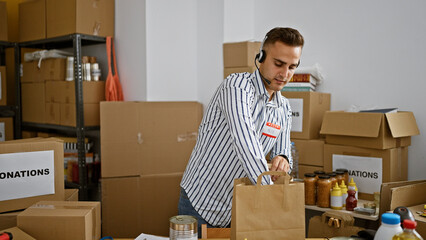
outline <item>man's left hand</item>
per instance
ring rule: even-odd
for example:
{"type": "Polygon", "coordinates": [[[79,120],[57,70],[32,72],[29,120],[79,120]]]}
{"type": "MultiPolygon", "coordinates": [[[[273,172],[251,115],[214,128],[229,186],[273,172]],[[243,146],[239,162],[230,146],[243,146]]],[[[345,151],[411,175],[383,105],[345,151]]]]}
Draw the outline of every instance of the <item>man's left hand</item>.
{"type": "MultiPolygon", "coordinates": [[[[274,157],[271,162],[271,171],[282,171],[287,173],[290,169],[289,163],[285,157],[278,155],[274,157]]],[[[278,176],[274,175],[271,177],[273,182],[274,182],[280,177],[278,176]]]]}

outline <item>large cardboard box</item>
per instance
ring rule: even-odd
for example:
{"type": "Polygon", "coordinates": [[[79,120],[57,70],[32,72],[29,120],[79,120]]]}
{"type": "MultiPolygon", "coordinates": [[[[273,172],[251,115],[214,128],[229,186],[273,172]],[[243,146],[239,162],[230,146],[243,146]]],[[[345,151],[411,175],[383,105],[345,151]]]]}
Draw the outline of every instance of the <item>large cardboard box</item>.
{"type": "MultiPolygon", "coordinates": [[[[46,81],[46,102],[65,103],[75,103],[75,81],[46,81]]],[[[83,81],[83,103],[99,103],[105,100],[105,81],[83,81]]]]}
{"type": "Polygon", "coordinates": [[[402,147],[382,150],[380,149],[373,149],[348,146],[325,144],[324,147],[324,170],[327,172],[333,171],[339,168],[345,168],[349,170],[349,177],[354,179],[359,190],[359,198],[370,200],[374,200],[374,192],[380,192],[381,183],[397,181],[403,181],[407,180],[408,170],[408,147],[402,147]]]}
{"type": "Polygon", "coordinates": [[[46,38],[46,0],[30,0],[19,3],[19,40],[20,42],[36,40],[42,39],[46,38]]]}
{"type": "Polygon", "coordinates": [[[13,228],[3,229],[1,231],[1,227],[0,229],[0,233],[7,232],[11,233],[13,235],[13,239],[20,240],[34,240],[36,239],[29,235],[28,234],[17,227],[11,227],[13,228]]]}
{"type": "Polygon", "coordinates": [[[60,118],[61,117],[60,112],[60,103],[48,103],[48,102],[44,105],[46,106],[45,113],[46,113],[45,118],[45,123],[50,124],[60,125],[60,118]]]}
{"type": "Polygon", "coordinates": [[[304,174],[307,173],[314,173],[316,171],[324,171],[324,168],[322,167],[316,166],[312,166],[303,164],[299,164],[299,178],[302,179],[304,178],[304,174]]]}
{"type": "Polygon", "coordinates": [[[246,67],[250,66],[255,67],[254,63],[256,54],[259,53],[261,42],[256,42],[247,41],[243,42],[223,43],[223,58],[225,68],[234,67],[246,67]]]}
{"type": "Polygon", "coordinates": [[[4,66],[0,66],[0,105],[7,105],[7,81],[6,77],[7,77],[6,71],[6,67],[4,66]]]}
{"type": "Polygon", "coordinates": [[[115,11],[114,6],[114,0],[64,0],[60,1],[54,0],[47,0],[47,36],[48,38],[75,33],[79,33],[91,35],[104,36],[114,36],[114,15],[115,11]]]}
{"type": "Polygon", "coordinates": [[[197,132],[203,113],[201,104],[196,102],[101,102],[101,133],[102,177],[110,177],[143,175],[158,174],[184,171],[196,141],[197,132]]]}
{"type": "Polygon", "coordinates": [[[0,2],[0,41],[8,41],[8,22],[7,7],[6,2],[0,2]]]}
{"type": "Polygon", "coordinates": [[[65,81],[66,62],[66,58],[50,58],[48,59],[42,59],[40,67],[38,66],[39,62],[38,61],[22,62],[23,70],[23,74],[20,82],[43,82],[46,80],[65,81]]]}
{"type": "MultiPolygon", "coordinates": [[[[86,103],[88,104],[83,104],[84,124],[86,126],[99,126],[100,122],[100,104],[98,103],[86,103]]],[[[60,125],[67,126],[71,126],[75,127],[76,125],[76,105],[75,103],[69,104],[62,104],[61,102],[60,107],[60,125]]]]}
{"type": "Polygon", "coordinates": [[[360,113],[336,111],[330,111],[325,113],[320,133],[326,135],[326,143],[342,145],[346,145],[380,149],[387,149],[407,146],[411,145],[411,136],[420,134],[413,112],[381,113],[360,113]]]}
{"type": "Polygon", "coordinates": [[[59,239],[67,239],[71,240],[75,239],[90,240],[95,240],[100,239],[101,223],[100,202],[81,202],[59,201],[40,201],[28,208],[17,216],[18,227],[38,239],[54,240],[59,239]],[[55,232],[51,230],[55,228],[55,232]]]}
{"type": "Polygon", "coordinates": [[[303,140],[301,139],[291,139],[291,141],[295,143],[295,146],[298,152],[298,156],[299,164],[303,164],[307,165],[323,167],[324,165],[324,140],[320,139],[303,140]]]}
{"type": "Polygon", "coordinates": [[[28,122],[45,123],[46,109],[45,102],[45,85],[44,81],[39,83],[21,83],[22,103],[22,119],[24,122],[28,122]]]}
{"type": "Polygon", "coordinates": [[[224,79],[228,77],[230,74],[235,73],[239,73],[246,72],[253,73],[257,68],[254,66],[249,66],[245,67],[228,67],[224,68],[224,79]]]}
{"type": "Polygon", "coordinates": [[[180,182],[182,177],[182,173],[172,173],[170,174],[165,174],[142,176],[111,178],[104,178],[101,180],[102,184],[102,236],[112,236],[120,238],[136,238],[140,233],[144,233],[162,236],[169,236],[169,218],[178,214],[178,209],[177,209],[180,191],[180,182]]]}
{"type": "Polygon", "coordinates": [[[19,210],[24,209],[41,200],[64,200],[64,182],[63,141],[55,138],[38,138],[34,139],[29,139],[8,141],[0,143],[0,159],[1,163],[0,178],[0,199],[0,212],[19,210]]]}
{"type": "Polygon", "coordinates": [[[13,118],[0,118],[0,142],[2,142],[15,139],[14,138],[13,125],[13,118]]]}
{"type": "Polygon", "coordinates": [[[331,94],[327,93],[313,92],[291,92],[285,91],[280,93],[289,100],[293,115],[292,120],[291,139],[316,139],[320,138],[320,130],[323,119],[325,112],[330,110],[330,100],[331,94]]]}

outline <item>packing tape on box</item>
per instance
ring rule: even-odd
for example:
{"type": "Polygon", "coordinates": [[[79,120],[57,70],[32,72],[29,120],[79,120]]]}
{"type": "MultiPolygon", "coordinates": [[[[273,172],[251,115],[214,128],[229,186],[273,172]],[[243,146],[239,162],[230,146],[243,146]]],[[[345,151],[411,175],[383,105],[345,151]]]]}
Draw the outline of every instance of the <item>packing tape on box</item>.
{"type": "Polygon", "coordinates": [[[194,141],[197,139],[197,132],[188,132],[190,133],[178,134],[177,138],[177,142],[194,141]]]}

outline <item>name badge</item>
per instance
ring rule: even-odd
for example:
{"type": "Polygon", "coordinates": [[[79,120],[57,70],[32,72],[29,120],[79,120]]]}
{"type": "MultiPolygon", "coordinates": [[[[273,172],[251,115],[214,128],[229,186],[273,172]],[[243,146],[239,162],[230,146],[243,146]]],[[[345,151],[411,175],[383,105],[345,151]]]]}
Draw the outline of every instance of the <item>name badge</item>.
{"type": "Polygon", "coordinates": [[[264,127],[262,131],[262,135],[264,135],[268,137],[275,138],[279,135],[281,127],[278,125],[268,122],[267,122],[264,127]]]}

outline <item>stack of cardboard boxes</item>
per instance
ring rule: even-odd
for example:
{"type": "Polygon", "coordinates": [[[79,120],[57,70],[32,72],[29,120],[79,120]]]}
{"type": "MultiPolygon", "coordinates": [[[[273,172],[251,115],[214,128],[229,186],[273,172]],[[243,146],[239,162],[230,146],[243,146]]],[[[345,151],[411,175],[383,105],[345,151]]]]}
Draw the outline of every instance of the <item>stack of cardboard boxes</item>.
{"type": "Polygon", "coordinates": [[[256,42],[244,41],[246,42],[224,43],[223,46],[223,50],[224,72],[224,79],[228,76],[233,73],[247,72],[252,73],[256,70],[255,62],[255,57],[257,53],[259,53],[261,42],[256,42]]]}
{"type": "Polygon", "coordinates": [[[197,130],[202,118],[202,104],[195,102],[101,102],[101,153],[102,165],[101,169],[102,201],[102,232],[104,236],[110,236],[126,238],[134,238],[143,233],[165,236],[169,236],[169,218],[178,214],[178,202],[180,191],[180,182],[187,163],[196,141],[197,135],[197,130]]]}
{"type": "MultiPolygon", "coordinates": [[[[4,117],[6,118],[0,118],[0,141],[4,141],[11,140],[14,138],[13,131],[13,118],[9,117],[4,117]]],[[[7,92],[6,83],[7,85],[6,76],[6,67],[4,66],[0,66],[0,106],[3,106],[8,105],[7,96],[7,92]]]]}

